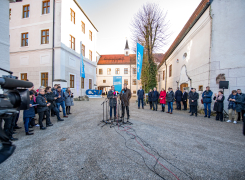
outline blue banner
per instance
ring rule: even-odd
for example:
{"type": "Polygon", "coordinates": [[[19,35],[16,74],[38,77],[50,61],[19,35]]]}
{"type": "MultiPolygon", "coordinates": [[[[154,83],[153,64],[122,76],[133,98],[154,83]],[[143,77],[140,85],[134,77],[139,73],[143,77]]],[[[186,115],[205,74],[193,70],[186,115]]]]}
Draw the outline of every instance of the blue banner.
{"type": "Polygon", "coordinates": [[[137,52],[136,56],[137,64],[137,80],[140,80],[141,76],[141,73],[143,61],[143,57],[144,47],[138,43],[137,44],[137,52]]]}
{"type": "Polygon", "coordinates": [[[113,84],[115,88],[115,91],[121,92],[122,88],[122,76],[113,76],[113,84]]]}
{"type": "MultiPolygon", "coordinates": [[[[84,65],[82,51],[81,49],[80,58],[80,77],[85,78],[85,74],[84,65]]],[[[82,42],[80,42],[80,47],[82,50],[82,42]]]]}

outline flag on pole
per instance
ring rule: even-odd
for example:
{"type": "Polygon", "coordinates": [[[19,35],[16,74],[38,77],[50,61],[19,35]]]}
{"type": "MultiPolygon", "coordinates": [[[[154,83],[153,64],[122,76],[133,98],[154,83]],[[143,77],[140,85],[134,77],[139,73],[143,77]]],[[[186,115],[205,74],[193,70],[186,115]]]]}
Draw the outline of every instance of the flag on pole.
{"type": "Polygon", "coordinates": [[[144,47],[138,43],[137,44],[137,52],[136,56],[137,68],[137,80],[140,80],[141,76],[142,67],[143,61],[143,55],[144,47]]]}
{"type": "Polygon", "coordinates": [[[85,78],[85,74],[84,65],[82,51],[82,42],[80,42],[80,52],[81,50],[80,55],[80,77],[85,78]]]}

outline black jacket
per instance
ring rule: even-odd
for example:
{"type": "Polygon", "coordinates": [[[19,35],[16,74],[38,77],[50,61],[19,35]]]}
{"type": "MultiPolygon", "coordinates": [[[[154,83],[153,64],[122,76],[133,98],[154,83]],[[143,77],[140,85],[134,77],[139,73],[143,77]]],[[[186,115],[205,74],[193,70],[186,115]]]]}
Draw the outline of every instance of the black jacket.
{"type": "Polygon", "coordinates": [[[182,101],[186,101],[187,102],[188,97],[188,93],[186,92],[184,92],[183,95],[182,101]]]}
{"type": "Polygon", "coordinates": [[[159,97],[159,95],[158,91],[152,91],[152,100],[153,102],[157,102],[159,97]]]}
{"type": "Polygon", "coordinates": [[[47,92],[46,97],[48,102],[52,104],[49,106],[51,108],[56,106],[55,99],[53,99],[57,96],[52,92],[48,93],[47,92]]]}
{"type": "Polygon", "coordinates": [[[182,100],[182,95],[183,95],[182,91],[178,90],[175,92],[175,98],[177,102],[183,101],[182,100]]]}
{"type": "Polygon", "coordinates": [[[142,89],[143,90],[138,90],[137,93],[138,98],[143,99],[144,97],[144,90],[142,89]]]}
{"type": "Polygon", "coordinates": [[[199,98],[199,94],[196,92],[194,93],[190,93],[189,97],[190,101],[190,105],[197,106],[198,104],[198,102],[197,102],[199,98]],[[194,102],[191,101],[194,100],[194,102]]]}
{"type": "Polygon", "coordinates": [[[152,92],[149,92],[148,95],[148,102],[152,102],[152,92]]]}
{"type": "Polygon", "coordinates": [[[117,105],[117,98],[113,98],[116,97],[117,97],[117,95],[115,91],[110,90],[107,95],[107,97],[109,100],[109,106],[114,107],[117,105]]]}
{"type": "Polygon", "coordinates": [[[39,94],[36,99],[37,105],[38,103],[37,110],[38,114],[39,112],[43,112],[49,110],[48,106],[47,105],[47,101],[45,95],[43,95],[39,94]]]}
{"type": "Polygon", "coordinates": [[[219,99],[216,100],[216,98],[216,96],[214,96],[213,100],[215,100],[217,101],[215,102],[214,107],[214,111],[219,112],[223,112],[224,105],[224,101],[225,97],[223,96],[221,100],[217,100],[219,99]]]}

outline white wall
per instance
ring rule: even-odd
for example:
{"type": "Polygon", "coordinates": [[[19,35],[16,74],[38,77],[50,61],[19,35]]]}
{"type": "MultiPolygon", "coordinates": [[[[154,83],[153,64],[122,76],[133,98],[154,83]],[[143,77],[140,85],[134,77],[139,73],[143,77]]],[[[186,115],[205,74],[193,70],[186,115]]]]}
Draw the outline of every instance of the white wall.
{"type": "MultiPolygon", "coordinates": [[[[0,55],[1,53],[0,60],[1,68],[3,68],[7,70],[10,70],[9,55],[9,1],[7,0],[2,0],[0,4],[0,16],[1,14],[0,22],[1,26],[0,31],[0,55]]],[[[8,73],[1,71],[0,72],[0,77],[3,75],[9,75],[8,73]]]]}

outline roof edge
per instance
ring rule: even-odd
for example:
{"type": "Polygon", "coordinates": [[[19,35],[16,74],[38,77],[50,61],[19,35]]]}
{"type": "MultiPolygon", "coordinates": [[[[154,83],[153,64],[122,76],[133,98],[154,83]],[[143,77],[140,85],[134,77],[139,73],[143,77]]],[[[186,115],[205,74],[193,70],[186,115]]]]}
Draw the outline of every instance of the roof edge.
{"type": "Polygon", "coordinates": [[[84,11],[81,7],[79,3],[75,0],[73,0],[83,13],[92,25],[96,30],[98,33],[99,31],[98,30],[92,22],[84,11]]]}

